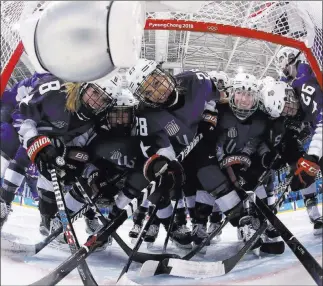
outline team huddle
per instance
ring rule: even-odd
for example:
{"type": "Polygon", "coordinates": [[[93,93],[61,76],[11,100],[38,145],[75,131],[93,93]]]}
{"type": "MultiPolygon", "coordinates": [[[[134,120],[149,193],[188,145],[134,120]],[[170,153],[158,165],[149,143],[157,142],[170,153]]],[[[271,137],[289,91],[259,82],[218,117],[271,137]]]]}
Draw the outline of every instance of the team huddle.
{"type": "MultiPolygon", "coordinates": [[[[75,186],[76,178],[82,178],[90,188],[92,198],[99,197],[98,202],[110,208],[109,220],[113,221],[130,202],[139,195],[149,182],[156,181],[156,187],[162,195],[157,213],[143,239],[150,247],[157,237],[161,224],[169,231],[170,239],[180,248],[190,249],[200,244],[219,227],[226,216],[230,215],[230,223],[237,229],[238,239],[247,242],[260,226],[260,214],[253,206],[253,201],[246,201],[240,196],[239,186],[253,192],[277,214],[276,197],[274,186],[275,171],[288,165],[292,176],[290,184],[291,191],[301,190],[310,220],[313,224],[314,234],[322,234],[323,220],[318,208],[315,180],[322,166],[322,91],[301,53],[291,48],[282,48],[277,55],[276,64],[283,76],[279,81],[269,77],[259,80],[251,74],[239,73],[231,79],[223,72],[186,71],[173,76],[165,71],[158,62],[142,59],[126,72],[127,87],[123,87],[121,75],[116,74],[94,82],[75,83],[63,81],[51,74],[37,74],[17,84],[10,90],[6,90],[1,100],[1,177],[3,181],[1,188],[0,218],[1,228],[10,218],[11,205],[17,191],[27,176],[30,166],[36,166],[38,174],[36,189],[39,197],[40,233],[47,236],[59,228],[61,224],[50,171],[55,168],[64,187],[64,198],[69,215],[80,210],[86,202],[80,190],[75,186]],[[203,138],[181,163],[176,156],[192,142],[197,134],[202,134],[203,138]],[[269,171],[262,185],[258,186],[258,180],[264,171],[269,171]],[[309,141],[309,147],[306,152],[302,147],[309,141]],[[187,211],[192,225],[188,226],[187,211]],[[171,201],[176,201],[175,211],[171,201]],[[167,171],[162,172],[166,163],[167,171]]],[[[284,244],[273,225],[269,225],[252,249],[270,253],[284,253],[284,244]]],[[[128,235],[135,241],[143,226],[151,201],[144,200],[133,215],[133,227],[128,235]]],[[[85,212],[86,232],[92,235],[98,232],[102,227],[94,210],[90,209],[85,212]]],[[[62,232],[57,238],[58,243],[66,243],[66,236],[62,232]]],[[[221,239],[220,230],[213,241],[221,239]]]]}

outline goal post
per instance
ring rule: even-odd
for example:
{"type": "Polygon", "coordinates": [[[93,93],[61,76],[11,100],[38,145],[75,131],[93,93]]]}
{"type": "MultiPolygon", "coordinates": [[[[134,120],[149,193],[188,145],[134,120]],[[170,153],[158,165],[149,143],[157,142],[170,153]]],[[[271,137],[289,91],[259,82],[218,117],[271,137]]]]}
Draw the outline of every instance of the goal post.
{"type": "MultiPolygon", "coordinates": [[[[179,45],[183,45],[178,53],[176,61],[182,63],[184,68],[190,65],[186,64],[188,59],[187,50],[192,44],[188,35],[195,33],[227,36],[247,39],[250,41],[277,44],[277,53],[279,46],[289,46],[302,51],[315,74],[319,84],[323,87],[322,72],[323,59],[322,28],[322,1],[316,1],[200,1],[197,6],[193,2],[189,5],[179,1],[160,1],[164,6],[164,12],[157,11],[161,6],[155,5],[153,1],[149,1],[151,5],[146,14],[145,34],[151,32],[153,44],[148,48],[155,50],[150,54],[156,56],[157,42],[163,42],[163,38],[167,33],[182,32],[179,36],[185,38],[185,48],[183,43],[179,41],[179,45]]],[[[1,96],[7,85],[8,81],[21,58],[23,47],[19,35],[19,26],[21,21],[42,9],[50,2],[44,1],[1,1],[1,96]]],[[[232,52],[227,59],[226,69],[237,56],[234,53],[239,41],[233,47],[225,46],[227,50],[231,48],[232,52]]],[[[216,62],[218,58],[209,59],[200,54],[201,60],[216,62]]],[[[169,38],[165,37],[164,50],[169,50],[168,42],[169,38]]],[[[267,61],[269,67],[272,63],[275,55],[270,55],[271,60],[267,61]]],[[[149,55],[143,52],[141,56],[149,58],[149,55]]],[[[268,67],[263,69],[262,75],[266,74],[268,67]]],[[[143,46],[147,45],[144,37],[143,46]]],[[[242,56],[238,60],[243,62],[242,56]]],[[[145,51],[145,46],[141,49],[145,51]]]]}

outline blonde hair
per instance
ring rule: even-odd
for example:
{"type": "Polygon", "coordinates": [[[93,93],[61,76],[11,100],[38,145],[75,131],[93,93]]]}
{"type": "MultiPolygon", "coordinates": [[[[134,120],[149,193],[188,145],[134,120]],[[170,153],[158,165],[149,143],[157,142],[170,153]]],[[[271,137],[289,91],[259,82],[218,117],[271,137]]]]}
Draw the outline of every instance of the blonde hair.
{"type": "Polygon", "coordinates": [[[76,112],[78,109],[80,104],[80,100],[79,98],[80,94],[80,90],[82,83],[78,83],[68,82],[64,84],[64,85],[67,95],[66,105],[66,109],[71,112],[76,112]]]}

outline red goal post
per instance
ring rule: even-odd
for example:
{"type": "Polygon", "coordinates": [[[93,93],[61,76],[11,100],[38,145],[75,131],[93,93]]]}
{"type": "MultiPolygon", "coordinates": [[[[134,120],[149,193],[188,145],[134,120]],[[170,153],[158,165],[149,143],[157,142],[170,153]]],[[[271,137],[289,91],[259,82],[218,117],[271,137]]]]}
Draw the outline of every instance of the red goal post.
{"type": "MultiPolygon", "coordinates": [[[[158,10],[148,10],[145,30],[168,30],[219,34],[270,42],[279,45],[293,47],[302,51],[313,70],[321,87],[323,87],[322,70],[323,53],[322,34],[322,1],[292,1],[288,2],[280,1],[201,1],[204,3],[195,11],[175,12],[171,9],[166,12],[158,12],[158,10]]],[[[3,92],[9,79],[23,52],[23,45],[21,44],[17,27],[20,21],[35,12],[36,8],[43,7],[48,1],[1,1],[1,95],[3,92]]],[[[186,3],[181,1],[180,6],[177,2],[177,10],[186,3]]],[[[169,3],[178,1],[158,1],[169,3]]]]}
{"type": "Polygon", "coordinates": [[[314,72],[321,87],[323,87],[322,72],[318,60],[314,56],[311,49],[306,46],[304,42],[283,36],[247,28],[233,26],[214,23],[209,23],[185,20],[161,19],[151,19],[147,18],[145,28],[147,30],[178,30],[196,32],[210,33],[214,33],[226,35],[230,35],[240,37],[251,38],[257,40],[262,40],[274,43],[280,45],[292,47],[302,51],[314,72]]]}

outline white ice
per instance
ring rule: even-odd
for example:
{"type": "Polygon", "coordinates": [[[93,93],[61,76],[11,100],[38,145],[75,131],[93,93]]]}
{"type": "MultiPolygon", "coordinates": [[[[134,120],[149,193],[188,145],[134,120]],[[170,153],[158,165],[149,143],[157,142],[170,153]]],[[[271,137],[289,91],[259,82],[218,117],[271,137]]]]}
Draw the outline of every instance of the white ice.
{"type": "MultiPolygon", "coordinates": [[[[230,273],[224,276],[198,280],[161,275],[145,279],[138,277],[141,264],[133,262],[127,276],[137,283],[149,285],[257,285],[316,285],[305,269],[286,245],[285,254],[277,256],[263,256],[259,259],[252,254],[246,255],[230,273]]],[[[70,255],[68,248],[61,249],[47,247],[33,257],[24,257],[1,252],[1,285],[27,285],[36,281],[51,271],[70,255]]],[[[102,252],[95,253],[86,260],[96,280],[99,285],[114,285],[127,260],[127,256],[114,240],[112,245],[102,252]]],[[[38,231],[40,217],[37,209],[14,206],[8,221],[3,228],[3,232],[13,234],[26,243],[34,243],[40,241],[42,237],[38,231]]],[[[279,216],[295,236],[322,265],[322,236],[313,236],[313,225],[309,223],[308,216],[304,210],[279,214],[279,216]]],[[[230,225],[225,227],[222,236],[222,241],[218,244],[209,246],[205,255],[200,255],[192,260],[214,261],[229,257],[235,253],[238,246],[235,229],[230,225]]],[[[76,269],[57,285],[83,285],[76,269]]],[[[79,219],[74,225],[81,244],[85,242],[86,237],[83,219],[79,219]]],[[[133,222],[129,219],[118,231],[119,235],[131,246],[128,234],[133,222]]],[[[165,231],[161,228],[159,236],[151,252],[160,253],[165,236],[165,231]]],[[[173,244],[169,243],[168,252],[183,256],[185,252],[176,248],[173,244]]],[[[147,251],[145,242],[139,250],[143,252],[147,251]]]]}

